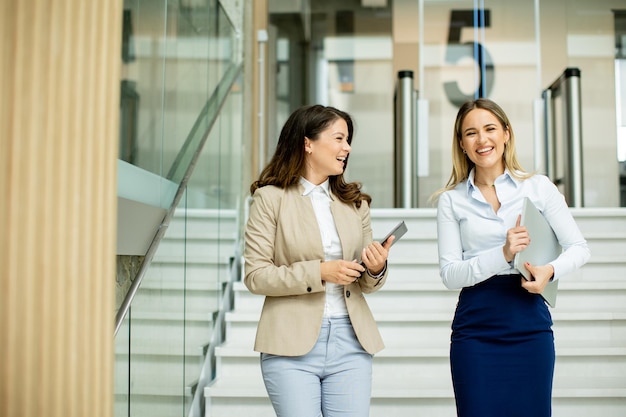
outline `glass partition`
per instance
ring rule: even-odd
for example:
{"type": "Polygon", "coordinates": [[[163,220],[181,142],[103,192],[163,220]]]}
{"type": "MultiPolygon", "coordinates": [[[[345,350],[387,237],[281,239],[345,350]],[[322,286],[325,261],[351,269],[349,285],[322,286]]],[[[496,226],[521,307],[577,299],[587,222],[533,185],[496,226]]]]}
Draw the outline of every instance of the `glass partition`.
{"type": "Polygon", "coordinates": [[[129,366],[128,379],[128,416],[136,417],[183,416],[190,399],[188,393],[193,385],[193,376],[199,372],[192,362],[200,356],[202,344],[207,343],[211,329],[210,315],[216,303],[200,298],[209,294],[214,287],[207,281],[201,284],[186,249],[189,241],[187,226],[190,221],[185,208],[184,196],[132,302],[128,316],[129,332],[128,355],[129,366]]]}
{"type": "Polygon", "coordinates": [[[624,88],[616,80],[619,75],[619,69],[616,65],[616,39],[621,34],[615,24],[615,11],[626,11],[626,4],[621,0],[599,0],[591,2],[582,0],[572,0],[564,3],[563,8],[557,11],[542,2],[540,8],[542,19],[542,25],[544,56],[566,52],[566,67],[575,67],[580,69],[582,116],[582,140],[583,190],[585,207],[620,207],[619,194],[619,165],[618,142],[619,132],[617,114],[619,98],[624,88]],[[559,43],[549,44],[552,25],[549,20],[559,18],[562,22],[558,27],[564,39],[559,43]]]}
{"type": "Polygon", "coordinates": [[[243,104],[241,90],[241,79],[237,78],[231,88],[224,103],[217,121],[211,130],[203,151],[197,160],[193,175],[188,181],[188,203],[190,208],[226,209],[231,210],[238,208],[241,191],[242,173],[241,164],[243,147],[241,145],[242,132],[243,104]]]}
{"type": "Polygon", "coordinates": [[[518,154],[524,167],[528,170],[533,170],[534,129],[533,122],[533,102],[540,97],[543,87],[538,77],[539,57],[534,2],[479,1],[462,0],[442,3],[425,0],[423,14],[419,20],[424,29],[421,44],[423,60],[420,64],[420,97],[428,101],[430,110],[428,140],[430,154],[429,175],[420,179],[420,200],[423,206],[431,194],[446,183],[451,171],[451,151],[454,120],[459,107],[466,100],[482,97],[487,97],[495,101],[507,112],[515,131],[518,154]]]}
{"type": "Polygon", "coordinates": [[[239,29],[232,25],[241,23],[236,21],[237,10],[233,11],[235,19],[215,0],[191,2],[140,0],[125,0],[123,50],[122,58],[120,152],[120,159],[166,178],[176,158],[197,121],[199,114],[229,69],[240,62],[239,29]]]}
{"type": "MultiPolygon", "coordinates": [[[[242,141],[241,46],[242,2],[207,0],[189,2],[141,0],[125,0],[120,119],[120,160],[132,165],[135,169],[161,178],[168,187],[155,191],[163,209],[174,200],[171,185],[185,184],[184,190],[159,243],[142,276],[131,305],[116,335],[115,400],[115,417],[187,416],[205,359],[223,292],[223,283],[229,279],[231,258],[235,255],[241,188],[242,141]]],[[[133,182],[132,170],[123,170],[121,182],[133,182]]],[[[156,235],[160,222],[152,233],[156,235]]]]}
{"type": "Polygon", "coordinates": [[[124,320],[117,333],[115,339],[115,358],[114,375],[115,379],[114,396],[114,416],[130,416],[130,412],[129,407],[130,403],[129,399],[130,393],[130,359],[129,355],[130,347],[130,336],[129,315],[124,320]]]}
{"type": "MultiPolygon", "coordinates": [[[[130,416],[162,417],[187,416],[205,360],[214,327],[214,322],[223,294],[223,284],[229,280],[229,262],[236,239],[237,212],[217,205],[214,209],[189,208],[190,190],[188,189],[180,203],[175,214],[134,299],[129,314],[129,373],[119,374],[121,378],[128,376],[128,395],[130,416]]],[[[222,153],[224,163],[238,163],[229,153],[222,153]]]]}
{"type": "Polygon", "coordinates": [[[346,174],[348,180],[362,182],[364,191],[373,197],[373,207],[393,207],[393,201],[393,124],[393,89],[394,85],[391,6],[391,1],[380,7],[367,7],[359,0],[347,0],[340,2],[310,1],[310,14],[302,13],[295,3],[291,4],[270,2],[270,20],[273,29],[269,33],[269,50],[274,52],[277,60],[276,79],[269,83],[277,87],[268,91],[270,103],[268,108],[276,110],[268,117],[268,155],[272,155],[282,126],[290,113],[300,105],[316,103],[333,106],[349,112],[354,117],[355,129],[350,160],[346,174]]]}
{"type": "Polygon", "coordinates": [[[122,94],[121,101],[120,151],[119,158],[145,170],[163,176],[163,145],[164,137],[162,115],[165,103],[164,85],[165,81],[164,73],[165,61],[163,53],[167,30],[168,8],[166,2],[158,2],[146,0],[125,0],[124,5],[123,38],[121,77],[122,94]]]}
{"type": "MultiPolygon", "coordinates": [[[[616,155],[615,82],[613,10],[623,8],[623,3],[615,0],[601,0],[591,3],[583,0],[571,1],[550,0],[530,2],[512,2],[497,0],[439,2],[422,0],[423,12],[418,20],[424,37],[420,41],[420,97],[428,101],[430,109],[428,139],[430,151],[430,174],[420,180],[420,201],[446,182],[451,168],[452,125],[460,102],[471,97],[488,97],[499,103],[507,113],[514,127],[519,159],[526,170],[542,169],[536,158],[544,146],[541,94],[568,67],[580,68],[582,92],[582,145],[585,206],[605,207],[618,206],[618,163],[606,165],[607,155],[616,155]]],[[[565,160],[567,148],[556,149],[565,160]]]]}
{"type": "Polygon", "coordinates": [[[347,178],[362,182],[365,191],[372,195],[374,207],[393,207],[393,93],[398,71],[413,70],[421,110],[427,113],[418,117],[427,123],[415,147],[421,153],[414,160],[428,162],[417,168],[418,207],[429,207],[428,197],[447,182],[451,169],[452,128],[459,105],[469,98],[488,97],[499,103],[511,119],[516,134],[518,155],[523,166],[528,172],[537,169],[537,149],[543,146],[542,91],[568,67],[581,69],[583,166],[585,203],[586,207],[614,207],[620,205],[617,139],[622,125],[616,118],[623,106],[621,71],[615,52],[623,43],[623,28],[619,18],[626,9],[622,0],[547,0],[524,2],[501,0],[395,0],[391,2],[376,2],[376,7],[369,7],[362,1],[348,0],[340,3],[310,1],[310,14],[303,13],[298,7],[270,2],[270,36],[268,48],[277,58],[276,91],[269,91],[270,107],[276,109],[276,120],[271,120],[268,141],[271,153],[280,127],[289,113],[302,104],[317,103],[333,105],[352,113],[356,122],[355,137],[347,178]],[[606,157],[612,158],[614,163],[606,164],[606,157]]]}

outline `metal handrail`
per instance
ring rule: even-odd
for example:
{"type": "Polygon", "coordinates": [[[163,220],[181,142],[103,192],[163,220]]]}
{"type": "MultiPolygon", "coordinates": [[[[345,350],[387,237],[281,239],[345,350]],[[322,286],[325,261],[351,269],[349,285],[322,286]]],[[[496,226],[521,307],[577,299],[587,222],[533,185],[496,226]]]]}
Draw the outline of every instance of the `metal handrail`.
{"type": "Polygon", "coordinates": [[[190,417],[198,417],[205,416],[206,406],[204,399],[204,388],[214,380],[216,369],[215,352],[215,348],[223,343],[225,339],[226,327],[226,313],[232,310],[234,302],[233,288],[234,282],[238,281],[241,273],[242,264],[241,259],[241,253],[237,252],[231,260],[230,275],[229,280],[224,287],[220,305],[217,316],[215,320],[210,342],[207,349],[204,362],[197,383],[188,415],[190,417]]]}
{"type": "Polygon", "coordinates": [[[172,217],[186,189],[189,180],[202,150],[228,96],[232,87],[242,70],[243,64],[239,63],[231,65],[203,108],[198,117],[166,178],[180,182],[177,191],[171,204],[151,242],[140,268],[116,314],[114,336],[118,332],[129,310],[132,302],[150,265],[158,247],[170,223],[172,217]],[[189,164],[183,164],[187,159],[189,164]]]}

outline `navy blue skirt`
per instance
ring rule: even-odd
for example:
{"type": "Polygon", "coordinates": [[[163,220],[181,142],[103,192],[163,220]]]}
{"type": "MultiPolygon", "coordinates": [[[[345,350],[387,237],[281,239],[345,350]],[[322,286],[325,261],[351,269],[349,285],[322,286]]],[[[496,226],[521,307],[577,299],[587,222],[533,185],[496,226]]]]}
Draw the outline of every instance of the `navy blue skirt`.
{"type": "Polygon", "coordinates": [[[472,287],[465,288],[461,291],[452,326],[450,361],[458,417],[549,417],[551,413],[551,400],[555,358],[554,342],[551,315],[541,296],[529,293],[521,287],[521,275],[498,275],[472,287]]]}

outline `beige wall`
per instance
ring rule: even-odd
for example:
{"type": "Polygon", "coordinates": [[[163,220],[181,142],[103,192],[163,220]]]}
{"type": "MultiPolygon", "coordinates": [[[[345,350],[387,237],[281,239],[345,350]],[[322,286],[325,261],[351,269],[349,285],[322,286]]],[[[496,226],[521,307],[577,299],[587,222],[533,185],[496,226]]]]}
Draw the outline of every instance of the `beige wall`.
{"type": "Polygon", "coordinates": [[[113,407],[113,321],[115,266],[116,195],[116,162],[118,146],[119,76],[122,1],[59,0],[54,2],[42,1],[0,2],[0,196],[0,281],[0,415],[4,417],[60,417],[111,416],[113,407]]]}
{"type": "MultiPolygon", "coordinates": [[[[249,162],[252,169],[244,174],[244,189],[247,191],[251,182],[257,178],[260,171],[263,168],[259,162],[259,129],[263,128],[263,136],[267,143],[267,123],[264,127],[260,126],[259,115],[260,110],[259,99],[260,83],[258,34],[260,30],[268,31],[268,0],[254,0],[252,4],[250,25],[246,26],[244,45],[249,53],[244,54],[244,71],[246,75],[246,86],[249,93],[246,101],[250,112],[246,111],[249,119],[245,121],[244,138],[245,145],[248,150],[249,161],[244,161],[244,165],[249,162]]],[[[266,59],[264,63],[264,82],[267,87],[271,67],[266,59]]],[[[265,96],[264,109],[269,107],[265,96]]],[[[269,118],[266,113],[265,119],[269,118]]]]}

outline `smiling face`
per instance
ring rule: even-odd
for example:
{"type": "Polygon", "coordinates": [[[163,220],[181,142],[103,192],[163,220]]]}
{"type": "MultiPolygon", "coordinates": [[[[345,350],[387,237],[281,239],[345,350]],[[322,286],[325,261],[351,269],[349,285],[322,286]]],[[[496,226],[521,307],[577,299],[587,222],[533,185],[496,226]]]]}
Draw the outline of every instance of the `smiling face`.
{"type": "Polygon", "coordinates": [[[331,176],[343,174],[345,167],[345,163],[351,149],[348,139],[349,138],[347,122],[341,118],[337,118],[315,138],[312,139],[305,136],[306,167],[304,177],[312,183],[318,185],[322,183],[331,176]]]}
{"type": "Polygon", "coordinates": [[[499,175],[504,172],[504,163],[503,156],[505,149],[505,143],[509,140],[510,134],[508,130],[503,127],[499,119],[489,111],[481,108],[475,108],[468,113],[463,120],[461,127],[461,132],[460,146],[467,155],[470,160],[475,164],[477,171],[491,172],[495,176],[499,175]]]}

